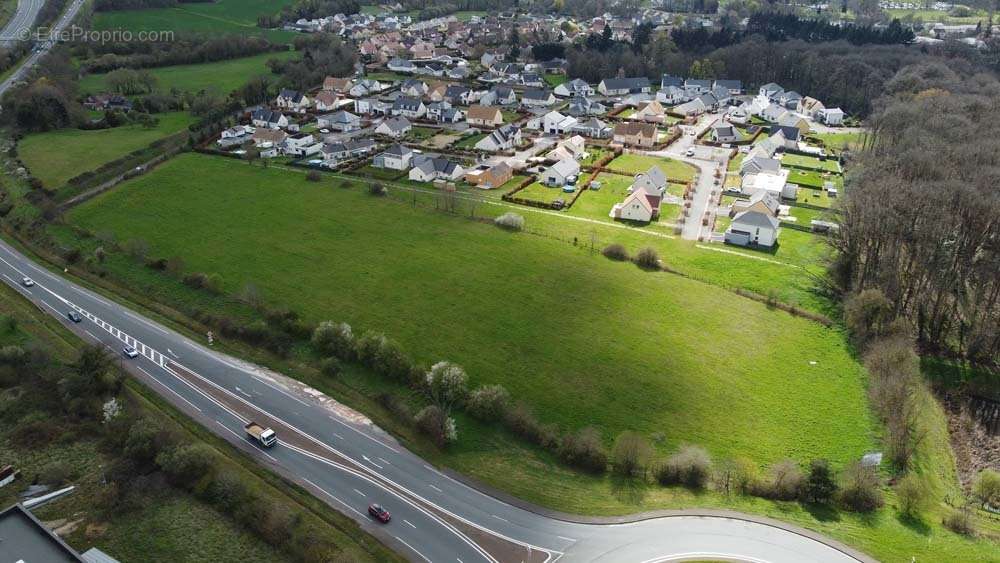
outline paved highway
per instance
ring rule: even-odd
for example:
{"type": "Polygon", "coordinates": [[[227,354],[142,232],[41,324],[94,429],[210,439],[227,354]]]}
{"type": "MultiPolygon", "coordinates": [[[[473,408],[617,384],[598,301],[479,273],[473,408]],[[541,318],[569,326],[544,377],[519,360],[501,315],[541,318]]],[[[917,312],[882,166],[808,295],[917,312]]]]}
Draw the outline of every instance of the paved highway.
{"type": "Polygon", "coordinates": [[[45,0],[18,0],[17,10],[0,33],[0,42],[15,42],[28,39],[27,35],[32,27],[45,0]]]}
{"type": "Polygon", "coordinates": [[[568,516],[542,514],[506,503],[448,477],[410,452],[360,414],[291,379],[219,353],[37,265],[5,243],[0,243],[0,277],[46,311],[59,318],[84,339],[103,344],[119,355],[126,344],[140,350],[140,358],[122,361],[129,371],[178,408],[274,470],[294,480],[414,561],[553,561],[557,560],[648,563],[712,558],[738,561],[784,563],[872,561],[864,555],[789,527],[752,521],[750,517],[683,514],[622,523],[582,523],[568,516]],[[280,444],[264,451],[243,438],[242,425],[251,418],[275,428],[280,444]],[[380,502],[394,514],[388,526],[375,523],[364,511],[370,502],[380,502]],[[69,322],[67,315],[72,310],[83,316],[80,323],[69,322]],[[24,288],[24,277],[30,277],[36,285],[24,288]]]}
{"type": "MultiPolygon", "coordinates": [[[[30,39],[22,34],[26,30],[30,31],[44,0],[19,0],[17,13],[0,34],[0,43],[30,39]]],[[[0,84],[0,96],[19,81],[23,79],[54,44],[53,40],[47,40],[38,41],[33,50],[17,69],[0,84]]],[[[73,0],[66,8],[49,31],[48,36],[57,36],[66,29],[87,0],[73,0]]]]}

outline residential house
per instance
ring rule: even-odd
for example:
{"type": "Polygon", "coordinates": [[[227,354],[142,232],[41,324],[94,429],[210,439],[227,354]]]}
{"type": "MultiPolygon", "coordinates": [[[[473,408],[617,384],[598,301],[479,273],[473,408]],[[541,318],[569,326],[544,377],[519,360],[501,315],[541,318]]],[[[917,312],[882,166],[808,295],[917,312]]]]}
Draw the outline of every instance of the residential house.
{"type": "Polygon", "coordinates": [[[438,122],[443,123],[458,123],[465,119],[465,112],[461,109],[452,107],[443,111],[438,119],[438,122]]]}
{"type": "Polygon", "coordinates": [[[759,96],[771,101],[775,101],[779,96],[785,92],[781,86],[775,83],[769,83],[760,87],[759,92],[759,96]]]}
{"type": "Polygon", "coordinates": [[[428,89],[426,97],[429,101],[441,101],[445,99],[445,94],[448,88],[448,84],[441,82],[436,82],[428,85],[428,89]]]}
{"type": "Polygon", "coordinates": [[[790,110],[796,110],[803,97],[798,92],[791,91],[781,93],[777,97],[777,103],[790,110]]]}
{"type": "Polygon", "coordinates": [[[498,85],[492,88],[479,99],[479,104],[484,106],[497,105],[513,105],[517,103],[517,98],[516,93],[510,86],[498,85]]]}
{"type": "Polygon", "coordinates": [[[270,147],[276,147],[282,144],[288,136],[287,132],[277,129],[261,128],[257,128],[251,136],[255,146],[259,148],[270,147]]]}
{"type": "Polygon", "coordinates": [[[789,113],[788,109],[778,104],[771,103],[763,109],[759,115],[764,120],[773,123],[777,123],[785,115],[789,113]]]}
{"type": "Polygon", "coordinates": [[[472,105],[468,109],[466,115],[466,121],[470,126],[483,127],[496,127],[503,124],[503,116],[501,110],[495,106],[472,105]]]}
{"type": "Polygon", "coordinates": [[[554,90],[554,95],[565,98],[579,96],[588,97],[594,95],[594,88],[584,80],[578,78],[558,85],[554,90]]]}
{"type": "Polygon", "coordinates": [[[539,74],[535,73],[523,73],[521,76],[520,83],[524,86],[528,87],[541,88],[545,86],[546,84],[545,80],[539,74]]]}
{"type": "Polygon", "coordinates": [[[398,96],[394,102],[391,111],[393,115],[406,117],[412,119],[418,119],[424,116],[426,112],[426,107],[420,99],[407,96],[398,96]]]}
{"type": "Polygon", "coordinates": [[[350,89],[353,84],[353,80],[349,78],[326,77],[323,83],[322,90],[335,92],[341,94],[346,94],[350,89]]]}
{"type": "Polygon", "coordinates": [[[501,162],[491,167],[487,167],[467,172],[464,178],[466,182],[477,186],[483,189],[493,189],[501,187],[513,177],[514,171],[512,167],[505,162],[501,162]]]}
{"type": "Polygon", "coordinates": [[[464,169],[459,165],[447,159],[440,157],[432,157],[424,155],[418,155],[412,159],[413,168],[410,171],[408,176],[410,180],[421,182],[446,181],[453,181],[461,177],[464,173],[464,169]]]}
{"type": "Polygon", "coordinates": [[[735,215],[744,211],[753,210],[776,217],[778,217],[780,206],[780,201],[772,194],[768,192],[759,192],[747,200],[736,200],[732,205],[731,215],[735,215]]]}
{"type": "Polygon", "coordinates": [[[607,109],[605,105],[582,96],[578,96],[571,99],[566,111],[570,116],[579,117],[594,115],[601,115],[606,113],[607,109]]]}
{"type": "Polygon", "coordinates": [[[222,132],[217,143],[220,148],[225,148],[240,145],[250,140],[255,130],[254,126],[236,126],[227,129],[222,132]]]}
{"type": "Polygon", "coordinates": [[[390,113],[394,104],[374,98],[359,98],[354,101],[355,112],[359,114],[372,115],[386,115],[390,113]]]}
{"type": "Polygon", "coordinates": [[[472,92],[469,88],[459,85],[451,85],[446,88],[445,92],[444,99],[455,105],[468,105],[470,101],[470,97],[472,92]]]}
{"type": "Polygon", "coordinates": [[[325,160],[343,160],[360,157],[374,151],[377,145],[371,138],[363,138],[361,139],[352,139],[344,142],[332,143],[327,143],[323,145],[321,151],[325,160]]]}
{"type": "Polygon", "coordinates": [[[424,96],[428,90],[428,86],[424,81],[413,78],[409,78],[402,82],[400,87],[400,91],[403,95],[418,98],[424,96]]]}
{"type": "Polygon", "coordinates": [[[712,126],[711,131],[713,140],[718,143],[730,143],[742,140],[742,136],[734,126],[728,123],[720,122],[712,126]]]}
{"type": "Polygon", "coordinates": [[[377,94],[385,88],[383,84],[377,80],[367,79],[362,79],[352,86],[348,93],[353,97],[364,97],[377,94]]]}
{"type": "Polygon", "coordinates": [[[393,144],[384,151],[376,156],[373,160],[372,166],[378,168],[383,168],[402,171],[410,168],[411,162],[414,155],[413,150],[400,144],[393,144]]]}
{"type": "Polygon", "coordinates": [[[558,161],[570,159],[573,160],[579,160],[585,157],[586,153],[585,146],[585,139],[579,135],[575,135],[558,143],[556,147],[546,155],[546,159],[554,161],[558,161]]]}
{"type": "Polygon", "coordinates": [[[746,104],[740,106],[732,107],[727,111],[725,118],[728,121],[735,124],[746,126],[750,120],[750,115],[746,108],[746,104]]]}
{"type": "Polygon", "coordinates": [[[579,175],[580,169],[579,163],[574,158],[560,161],[546,169],[541,176],[541,182],[547,186],[556,187],[564,186],[579,175]]]}
{"type": "Polygon", "coordinates": [[[779,160],[762,156],[748,156],[741,162],[739,172],[741,176],[749,174],[769,174],[776,175],[781,173],[781,164],[779,160]]]}
{"type": "Polygon", "coordinates": [[[604,96],[622,96],[637,93],[649,93],[651,90],[651,86],[647,77],[635,77],[633,78],[610,78],[602,80],[598,86],[597,91],[604,96]]]}
{"type": "Polygon", "coordinates": [[[300,133],[286,137],[282,146],[284,154],[299,156],[308,156],[314,154],[319,153],[322,147],[322,143],[316,141],[313,135],[306,133],[300,133]]]}
{"type": "Polygon", "coordinates": [[[328,128],[336,131],[347,132],[361,130],[361,118],[358,116],[343,110],[329,114],[323,115],[317,117],[317,125],[321,128],[328,128]]]}
{"type": "Polygon", "coordinates": [[[798,115],[791,112],[788,112],[780,117],[777,124],[783,128],[795,128],[799,130],[799,135],[803,136],[808,134],[810,130],[810,125],[808,121],[798,115]]]}
{"type": "Polygon", "coordinates": [[[417,68],[410,60],[399,57],[394,57],[386,64],[389,71],[401,73],[413,73],[417,68]]]}
{"type": "Polygon", "coordinates": [[[545,133],[556,134],[562,134],[568,132],[578,123],[577,119],[570,116],[566,116],[556,111],[552,111],[545,114],[541,120],[541,128],[545,133]]]}
{"type": "MultiPolygon", "coordinates": [[[[654,165],[644,173],[637,174],[630,189],[632,192],[640,190],[652,195],[661,197],[665,194],[668,182],[667,176],[660,167],[654,165]]],[[[654,207],[658,208],[658,202],[654,202],[654,207]]]]}
{"type": "Polygon", "coordinates": [[[711,91],[713,86],[712,80],[702,79],[687,79],[684,84],[684,89],[691,97],[696,97],[711,91]]]}
{"type": "Polygon", "coordinates": [[[657,130],[655,124],[649,123],[632,122],[630,123],[620,123],[615,125],[613,132],[613,141],[617,143],[632,146],[647,147],[651,147],[656,143],[657,137],[657,130]]]}
{"type": "Polygon", "coordinates": [[[801,114],[808,116],[813,119],[817,119],[819,113],[823,111],[825,107],[823,103],[816,99],[808,96],[806,96],[800,100],[795,111],[801,114]]]}
{"type": "Polygon", "coordinates": [[[643,191],[634,191],[627,196],[623,202],[618,203],[613,206],[609,215],[612,219],[648,223],[654,218],[655,214],[654,209],[643,191]]]}
{"type": "Polygon", "coordinates": [[[280,108],[302,113],[311,105],[310,99],[299,91],[288,89],[282,89],[276,99],[276,105],[280,108]]]}
{"type": "Polygon", "coordinates": [[[289,126],[289,120],[282,113],[269,110],[265,108],[255,109],[251,114],[251,122],[254,127],[259,128],[280,129],[289,126]]]}
{"type": "Polygon", "coordinates": [[[638,106],[636,111],[631,118],[642,121],[658,123],[664,121],[666,114],[665,110],[659,101],[654,100],[652,101],[643,103],[638,106]]]}
{"type": "Polygon", "coordinates": [[[663,90],[669,88],[674,88],[683,89],[685,83],[684,79],[680,77],[667,74],[663,74],[661,77],[661,82],[660,89],[663,90]]]}
{"type": "Polygon", "coordinates": [[[656,99],[660,102],[669,105],[675,105],[685,103],[691,100],[692,98],[688,92],[682,88],[675,86],[669,86],[657,92],[656,99]]]}
{"type": "Polygon", "coordinates": [[[116,94],[101,94],[88,96],[82,105],[90,110],[99,111],[117,111],[127,113],[132,109],[133,105],[131,101],[123,96],[116,94]]]}
{"type": "Polygon", "coordinates": [[[737,80],[715,80],[713,84],[713,90],[722,89],[726,90],[730,96],[740,96],[743,92],[743,86],[741,81],[737,80]]]}
{"type": "Polygon", "coordinates": [[[781,148],[797,150],[799,141],[802,135],[801,130],[797,127],[774,125],[771,128],[769,133],[772,139],[775,139],[780,132],[783,142],[781,148]]]}
{"type": "Polygon", "coordinates": [[[525,106],[532,107],[542,107],[549,106],[555,103],[556,99],[552,92],[547,90],[531,88],[525,90],[522,95],[521,103],[525,106]]]}
{"type": "Polygon", "coordinates": [[[521,140],[521,132],[520,128],[512,124],[508,124],[498,128],[485,137],[479,140],[475,145],[475,149],[493,152],[511,150],[519,144],[521,140]]]}
{"type": "Polygon", "coordinates": [[[839,108],[827,108],[822,111],[819,116],[820,121],[829,126],[839,126],[843,125],[844,119],[844,112],[839,108]]]}
{"type": "Polygon", "coordinates": [[[779,226],[779,222],[777,218],[769,214],[754,210],[750,210],[739,213],[734,217],[730,226],[725,233],[725,242],[733,245],[752,247],[772,247],[777,241],[779,226]]]}
{"type": "Polygon", "coordinates": [[[425,115],[427,119],[435,121],[440,121],[443,114],[448,110],[452,109],[452,104],[445,100],[438,102],[432,102],[426,105],[426,111],[425,115]]]}
{"type": "Polygon", "coordinates": [[[612,129],[604,122],[596,118],[592,118],[588,120],[578,124],[573,128],[573,132],[588,137],[598,139],[605,139],[612,136],[612,129]]]}
{"type": "Polygon", "coordinates": [[[409,120],[401,116],[396,116],[384,120],[374,131],[375,134],[383,135],[398,139],[403,137],[411,130],[412,126],[409,120]]]}
{"type": "Polygon", "coordinates": [[[314,103],[316,111],[326,112],[335,110],[338,103],[338,96],[332,91],[321,90],[314,97],[314,103]]]}
{"type": "Polygon", "coordinates": [[[769,173],[748,173],[743,175],[741,181],[741,192],[747,196],[753,196],[759,193],[769,193],[776,198],[795,199],[797,193],[798,187],[793,184],[788,183],[789,170],[784,169],[780,169],[777,174],[769,173]]]}
{"type": "Polygon", "coordinates": [[[686,117],[692,117],[701,115],[710,109],[706,105],[702,97],[697,97],[690,101],[677,106],[672,110],[675,112],[686,117]]]}

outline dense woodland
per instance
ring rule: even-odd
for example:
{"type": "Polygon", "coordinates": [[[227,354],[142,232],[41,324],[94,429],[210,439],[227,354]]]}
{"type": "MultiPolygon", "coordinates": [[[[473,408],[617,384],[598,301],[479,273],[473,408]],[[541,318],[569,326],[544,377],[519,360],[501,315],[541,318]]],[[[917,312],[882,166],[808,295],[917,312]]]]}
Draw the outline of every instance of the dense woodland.
{"type": "Polygon", "coordinates": [[[1000,145],[991,116],[1000,115],[1000,86],[995,77],[937,61],[907,67],[885,85],[886,95],[871,118],[870,146],[860,156],[840,207],[842,230],[835,242],[839,255],[832,269],[834,282],[844,291],[880,290],[893,317],[900,314],[912,328],[923,351],[957,355],[979,364],[996,365],[1000,357],[1000,197],[1000,145]]]}

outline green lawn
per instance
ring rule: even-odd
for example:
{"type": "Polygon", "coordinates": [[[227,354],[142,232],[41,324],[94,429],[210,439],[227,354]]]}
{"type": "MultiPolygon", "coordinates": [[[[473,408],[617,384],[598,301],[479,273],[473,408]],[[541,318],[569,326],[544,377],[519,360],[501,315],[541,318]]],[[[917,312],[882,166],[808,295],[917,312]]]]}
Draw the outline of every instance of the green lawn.
{"type": "Polygon", "coordinates": [[[561,199],[567,203],[574,197],[574,193],[564,193],[561,188],[549,187],[538,182],[534,182],[515,194],[514,197],[550,204],[556,200],[561,199]]]}
{"type": "Polygon", "coordinates": [[[643,173],[647,171],[653,166],[660,166],[669,179],[681,182],[688,182],[692,180],[697,170],[694,166],[673,159],[635,154],[622,154],[608,164],[607,168],[632,174],[643,173]]]}
{"type": "Polygon", "coordinates": [[[550,88],[554,88],[570,80],[566,74],[555,74],[547,73],[543,75],[543,79],[550,88]]]}
{"type": "Polygon", "coordinates": [[[825,174],[819,171],[808,171],[800,169],[790,168],[788,182],[802,186],[810,186],[814,188],[820,189],[824,188],[827,182],[831,182],[836,188],[843,188],[843,176],[839,174],[825,174]]]}
{"type": "Polygon", "coordinates": [[[47,189],[54,189],[63,185],[67,181],[83,172],[95,169],[102,165],[148,145],[154,141],[185,129],[196,118],[184,112],[173,112],[157,115],[160,121],[157,127],[148,129],[140,125],[131,125],[110,129],[87,131],[76,129],[68,129],[27,135],[18,145],[19,156],[33,175],[39,178],[47,189]]]}
{"type": "MultiPolygon", "coordinates": [[[[633,182],[632,178],[615,174],[601,173],[596,180],[602,184],[599,190],[586,190],[567,212],[572,215],[609,222],[615,221],[608,215],[615,204],[623,201],[628,195],[628,189],[633,182]]],[[[654,221],[649,227],[655,227],[662,223],[672,223],[680,211],[680,206],[667,204],[662,204],[660,221],[654,221]]]]}
{"type": "Polygon", "coordinates": [[[407,134],[407,138],[416,141],[420,141],[431,138],[441,130],[427,127],[413,126],[407,134]]]}
{"type": "Polygon", "coordinates": [[[477,143],[488,135],[485,133],[476,133],[478,134],[465,135],[458,141],[454,144],[454,148],[474,149],[476,143],[477,143]]]}
{"type": "Polygon", "coordinates": [[[257,27],[257,16],[277,14],[284,6],[293,4],[294,0],[217,0],[211,3],[186,3],[174,8],[129,10],[95,13],[92,26],[98,30],[116,30],[145,31],[210,34],[241,34],[262,35],[276,41],[290,41],[297,33],[279,30],[268,30],[257,27]]]}
{"type": "Polygon", "coordinates": [[[836,173],[840,173],[841,169],[839,163],[834,159],[822,160],[818,158],[796,154],[785,153],[781,160],[784,165],[792,166],[836,173]]]}
{"type": "Polygon", "coordinates": [[[839,150],[854,148],[861,142],[864,137],[864,133],[826,133],[822,134],[811,134],[823,141],[826,148],[830,149],[839,150]]]}
{"type": "MultiPolygon", "coordinates": [[[[199,92],[203,90],[215,90],[225,95],[245,84],[253,77],[271,74],[265,63],[272,59],[290,59],[296,57],[298,53],[287,51],[260,54],[255,56],[207,63],[161,67],[147,70],[157,79],[157,90],[168,91],[175,88],[182,91],[199,92]]],[[[79,83],[81,93],[96,93],[108,91],[104,74],[92,74],[84,77],[79,83]]]]}
{"type": "Polygon", "coordinates": [[[488,225],[458,219],[321,183],[308,183],[301,174],[188,153],[71,211],[69,221],[96,231],[114,231],[120,240],[139,237],[149,242],[154,256],[181,255],[191,270],[220,273],[229,292],[255,282],[268,302],[288,305],[311,321],[332,318],[387,332],[423,363],[447,358],[465,366],[474,382],[502,382],[517,397],[533,404],[543,419],[569,429],[594,424],[609,437],[624,429],[664,434],[663,448],[686,442],[702,443],[717,456],[743,454],[763,463],[786,457],[802,460],[823,456],[842,464],[872,448],[875,430],[864,401],[864,378],[841,333],[745,299],[713,286],[674,275],[646,273],[546,237],[506,234],[488,225]],[[218,232],[226,233],[227,245],[216,244],[218,232]],[[360,245],[358,241],[376,239],[380,245],[360,245]],[[645,343],[637,354],[637,334],[645,343]]]}

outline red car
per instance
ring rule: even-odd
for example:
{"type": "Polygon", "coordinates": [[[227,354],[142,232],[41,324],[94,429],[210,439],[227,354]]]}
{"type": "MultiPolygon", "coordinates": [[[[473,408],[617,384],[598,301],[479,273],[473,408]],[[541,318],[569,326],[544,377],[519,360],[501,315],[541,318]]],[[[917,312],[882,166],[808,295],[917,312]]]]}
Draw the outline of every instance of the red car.
{"type": "Polygon", "coordinates": [[[370,515],[378,520],[383,523],[387,523],[390,521],[391,517],[390,513],[386,510],[379,504],[373,504],[368,507],[368,511],[370,515]]]}

